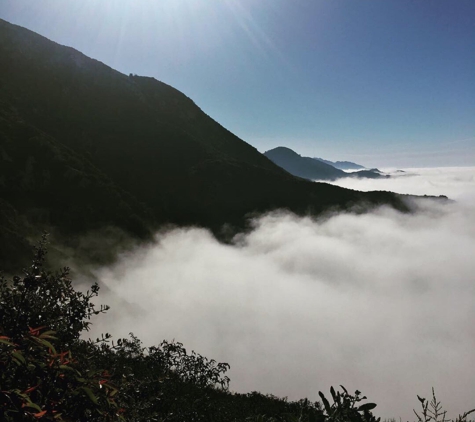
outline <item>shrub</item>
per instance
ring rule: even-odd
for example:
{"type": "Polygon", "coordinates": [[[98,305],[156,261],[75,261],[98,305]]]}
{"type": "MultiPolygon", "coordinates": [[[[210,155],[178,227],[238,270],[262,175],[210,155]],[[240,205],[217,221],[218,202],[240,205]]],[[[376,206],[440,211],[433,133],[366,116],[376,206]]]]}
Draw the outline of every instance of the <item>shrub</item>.
{"type": "Polygon", "coordinates": [[[104,371],[93,368],[87,356],[77,353],[81,332],[88,329],[91,316],[104,312],[108,307],[101,307],[97,310],[91,300],[98,293],[98,286],[94,285],[86,294],[73,290],[67,268],[54,275],[42,270],[45,254],[46,235],[36,249],[32,266],[25,271],[24,277],[14,276],[12,282],[0,277],[0,381],[0,403],[4,411],[4,421],[43,419],[61,421],[64,417],[68,420],[102,420],[113,419],[113,414],[119,417],[113,396],[117,390],[102,375],[104,371]]]}
{"type": "Polygon", "coordinates": [[[33,261],[22,277],[16,276],[10,281],[0,276],[0,403],[5,421],[28,420],[124,420],[177,420],[176,415],[182,417],[203,411],[201,404],[208,395],[208,391],[217,388],[226,391],[230,379],[224,375],[230,365],[210,360],[195,353],[188,354],[182,344],[164,341],[158,347],[144,348],[138,339],[131,334],[131,339],[119,339],[115,344],[110,341],[110,335],[106,334],[94,342],[81,339],[81,334],[89,329],[91,317],[107,311],[107,305],[96,308],[91,300],[98,295],[99,288],[96,283],[85,293],[75,290],[69,277],[69,269],[65,268],[55,274],[43,270],[47,239],[45,234],[36,249],[33,261]]]}

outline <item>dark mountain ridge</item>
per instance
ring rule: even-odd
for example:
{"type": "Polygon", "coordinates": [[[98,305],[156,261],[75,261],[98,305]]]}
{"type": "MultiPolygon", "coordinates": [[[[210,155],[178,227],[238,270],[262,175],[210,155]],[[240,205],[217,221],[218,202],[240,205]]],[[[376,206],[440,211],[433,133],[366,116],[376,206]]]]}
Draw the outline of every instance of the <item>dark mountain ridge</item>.
{"type": "Polygon", "coordinates": [[[24,28],[0,20],[0,190],[0,235],[5,246],[1,256],[16,245],[25,245],[36,230],[53,227],[72,241],[78,235],[110,225],[122,228],[132,235],[145,237],[162,224],[196,225],[210,228],[219,237],[224,238],[223,226],[243,229],[249,216],[283,207],[299,214],[310,213],[315,215],[330,209],[346,209],[358,203],[372,206],[387,204],[405,211],[407,206],[400,195],[387,192],[362,193],[325,184],[313,183],[292,176],[206,115],[193,101],[177,90],[153,78],[125,75],[69,47],[62,46],[24,28]]]}

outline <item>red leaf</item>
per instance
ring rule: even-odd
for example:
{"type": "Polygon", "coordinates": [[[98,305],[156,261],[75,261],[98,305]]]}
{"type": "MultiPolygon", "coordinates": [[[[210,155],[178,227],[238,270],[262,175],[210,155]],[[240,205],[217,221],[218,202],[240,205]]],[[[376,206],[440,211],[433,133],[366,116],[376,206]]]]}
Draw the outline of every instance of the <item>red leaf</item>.
{"type": "Polygon", "coordinates": [[[39,419],[40,418],[44,416],[47,412],[46,410],[39,412],[35,414],[33,414],[33,416],[39,419]]]}
{"type": "Polygon", "coordinates": [[[35,328],[29,327],[29,333],[34,336],[38,336],[39,335],[41,330],[47,327],[45,326],[35,328]]]}
{"type": "Polygon", "coordinates": [[[37,385],[38,386],[31,387],[24,391],[24,394],[28,394],[33,391],[39,386],[37,385]]]}

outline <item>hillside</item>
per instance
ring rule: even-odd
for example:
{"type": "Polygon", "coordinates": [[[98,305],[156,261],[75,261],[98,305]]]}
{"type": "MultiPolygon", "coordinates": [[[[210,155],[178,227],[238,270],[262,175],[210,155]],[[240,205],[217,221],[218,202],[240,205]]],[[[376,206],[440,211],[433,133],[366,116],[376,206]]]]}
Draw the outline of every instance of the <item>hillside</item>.
{"type": "Polygon", "coordinates": [[[0,234],[7,249],[24,247],[32,233],[53,227],[72,242],[76,235],[108,225],[119,227],[133,235],[143,237],[162,224],[208,226],[216,235],[224,237],[223,226],[239,229],[245,227],[247,215],[283,208],[299,213],[319,213],[331,208],[345,209],[359,202],[370,205],[389,204],[400,209],[406,208],[400,196],[387,192],[362,193],[324,184],[316,184],[294,177],[274,164],[254,148],[231,133],[205,114],[193,101],[177,90],[153,78],[125,75],[71,48],[62,46],[26,29],[0,20],[0,156],[2,162],[0,169],[0,234]]]}

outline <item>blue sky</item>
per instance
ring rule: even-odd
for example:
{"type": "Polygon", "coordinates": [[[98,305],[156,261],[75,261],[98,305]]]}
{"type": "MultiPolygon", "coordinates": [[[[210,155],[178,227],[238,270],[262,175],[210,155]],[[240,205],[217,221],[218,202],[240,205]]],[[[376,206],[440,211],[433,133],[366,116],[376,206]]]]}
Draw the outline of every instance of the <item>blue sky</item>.
{"type": "Polygon", "coordinates": [[[358,162],[368,166],[438,166],[475,165],[475,0],[66,0],[1,0],[0,17],[39,33],[61,44],[71,46],[122,72],[150,76],[176,87],[190,97],[211,117],[262,152],[280,145],[288,146],[303,155],[358,162]]]}

